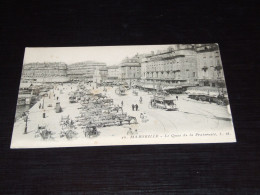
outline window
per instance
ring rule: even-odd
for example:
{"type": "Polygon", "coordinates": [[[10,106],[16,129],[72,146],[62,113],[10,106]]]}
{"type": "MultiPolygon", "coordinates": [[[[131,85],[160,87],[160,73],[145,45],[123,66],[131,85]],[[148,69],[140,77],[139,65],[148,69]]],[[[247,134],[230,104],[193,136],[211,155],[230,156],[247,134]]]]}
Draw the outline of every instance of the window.
{"type": "Polygon", "coordinates": [[[209,81],[205,81],[204,84],[204,86],[210,86],[209,81]]]}

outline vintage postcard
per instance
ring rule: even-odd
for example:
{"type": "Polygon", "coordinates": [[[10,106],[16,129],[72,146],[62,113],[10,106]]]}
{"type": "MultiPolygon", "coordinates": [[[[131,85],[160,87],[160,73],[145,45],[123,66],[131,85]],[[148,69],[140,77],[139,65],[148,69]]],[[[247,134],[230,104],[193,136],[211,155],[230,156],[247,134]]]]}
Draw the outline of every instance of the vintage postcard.
{"type": "Polygon", "coordinates": [[[60,147],[93,146],[128,145],[161,144],[196,143],[213,143],[236,142],[223,68],[218,44],[177,44],[173,45],[118,46],[92,47],[72,47],[26,48],[24,59],[12,137],[11,148],[37,148],[60,147]]]}

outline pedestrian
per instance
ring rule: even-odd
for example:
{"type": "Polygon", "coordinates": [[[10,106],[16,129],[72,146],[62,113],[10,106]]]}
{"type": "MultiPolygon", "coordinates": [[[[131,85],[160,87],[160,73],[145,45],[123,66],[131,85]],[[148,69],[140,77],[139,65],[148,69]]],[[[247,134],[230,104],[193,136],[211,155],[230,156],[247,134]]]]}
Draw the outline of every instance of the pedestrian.
{"type": "Polygon", "coordinates": [[[178,96],[176,96],[177,101],[178,100],[178,96]]]}
{"type": "Polygon", "coordinates": [[[135,105],[136,111],[138,111],[138,104],[135,105]]]}
{"type": "Polygon", "coordinates": [[[133,135],[132,129],[130,127],[127,132],[127,135],[133,135]]]}
{"type": "Polygon", "coordinates": [[[57,97],[57,101],[59,99],[58,95],[57,97]]]}
{"type": "Polygon", "coordinates": [[[41,107],[41,102],[39,105],[39,110],[41,107]]]}
{"type": "Polygon", "coordinates": [[[141,113],[140,116],[141,119],[145,118],[144,117],[143,113],[141,113]]]}
{"type": "Polygon", "coordinates": [[[135,107],[134,103],[133,105],[132,103],[132,111],[134,111],[135,107]]]}
{"type": "Polygon", "coordinates": [[[121,101],[121,105],[123,108],[123,101],[121,101]]]}

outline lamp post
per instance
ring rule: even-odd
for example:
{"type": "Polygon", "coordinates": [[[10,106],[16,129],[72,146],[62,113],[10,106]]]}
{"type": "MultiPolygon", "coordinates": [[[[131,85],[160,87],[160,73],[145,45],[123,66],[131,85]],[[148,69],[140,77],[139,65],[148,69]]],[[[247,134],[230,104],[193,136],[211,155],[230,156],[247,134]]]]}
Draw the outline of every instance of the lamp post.
{"type": "Polygon", "coordinates": [[[28,113],[24,112],[24,119],[25,125],[24,134],[27,134],[27,129],[28,117],[28,113]]]}
{"type": "Polygon", "coordinates": [[[42,109],[44,109],[44,95],[43,98],[42,109]]]}

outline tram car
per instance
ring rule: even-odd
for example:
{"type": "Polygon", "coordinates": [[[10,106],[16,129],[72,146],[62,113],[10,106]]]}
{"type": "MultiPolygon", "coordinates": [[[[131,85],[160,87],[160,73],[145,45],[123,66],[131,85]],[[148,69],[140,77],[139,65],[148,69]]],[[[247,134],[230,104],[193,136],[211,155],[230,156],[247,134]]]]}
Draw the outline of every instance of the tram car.
{"type": "Polygon", "coordinates": [[[151,98],[150,103],[150,107],[153,108],[163,109],[167,111],[178,111],[178,110],[175,99],[174,98],[170,96],[165,96],[155,95],[151,98]]]}

